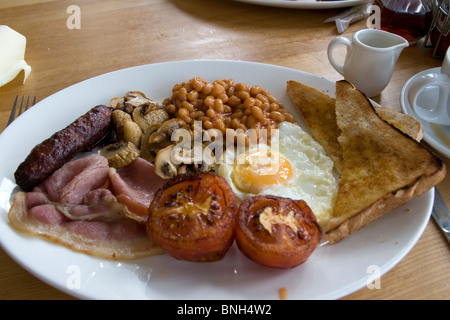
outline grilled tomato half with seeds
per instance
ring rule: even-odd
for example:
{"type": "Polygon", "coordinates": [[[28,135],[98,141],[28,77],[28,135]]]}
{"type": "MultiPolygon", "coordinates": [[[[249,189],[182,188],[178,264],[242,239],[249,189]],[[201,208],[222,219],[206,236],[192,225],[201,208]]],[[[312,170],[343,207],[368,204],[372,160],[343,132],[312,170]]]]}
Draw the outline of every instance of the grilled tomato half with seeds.
{"type": "Polygon", "coordinates": [[[169,254],[178,259],[192,261],[216,261],[222,259],[233,243],[234,239],[235,214],[237,207],[235,196],[225,179],[212,173],[199,173],[197,174],[182,174],[168,181],[156,194],[149,208],[149,216],[147,222],[147,230],[152,239],[169,254]]]}
{"type": "Polygon", "coordinates": [[[305,262],[314,251],[321,240],[322,231],[313,213],[305,201],[266,195],[268,196],[254,196],[243,201],[240,205],[237,214],[236,231],[236,242],[240,250],[251,259],[259,264],[264,266],[285,269],[292,268],[305,262]]]}

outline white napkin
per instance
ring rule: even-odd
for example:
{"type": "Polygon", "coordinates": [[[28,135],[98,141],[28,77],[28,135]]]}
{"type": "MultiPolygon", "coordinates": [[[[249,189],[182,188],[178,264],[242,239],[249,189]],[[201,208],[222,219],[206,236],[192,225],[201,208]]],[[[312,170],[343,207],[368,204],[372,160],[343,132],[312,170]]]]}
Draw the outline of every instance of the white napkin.
{"type": "Polygon", "coordinates": [[[343,33],[347,29],[349,25],[353,23],[361,20],[370,16],[369,9],[372,3],[365,4],[353,7],[337,15],[332,17],[325,20],[324,23],[335,22],[337,27],[338,33],[343,33]]]}
{"type": "Polygon", "coordinates": [[[24,70],[24,77],[23,84],[31,72],[31,68],[24,60],[26,44],[26,38],[22,35],[9,27],[5,25],[0,25],[0,86],[2,86],[14,79],[19,74],[21,70],[24,70]]]}

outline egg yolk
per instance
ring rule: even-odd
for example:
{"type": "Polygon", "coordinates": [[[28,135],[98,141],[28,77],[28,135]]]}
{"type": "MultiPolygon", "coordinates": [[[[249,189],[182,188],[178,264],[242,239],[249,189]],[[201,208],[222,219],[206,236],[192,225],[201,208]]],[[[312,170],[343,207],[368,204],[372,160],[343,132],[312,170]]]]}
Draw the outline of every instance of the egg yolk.
{"type": "Polygon", "coordinates": [[[263,190],[268,187],[282,183],[289,180],[293,177],[293,169],[289,161],[276,151],[263,148],[255,148],[241,154],[237,157],[231,174],[231,178],[236,186],[241,190],[248,193],[258,194],[263,190]]]}

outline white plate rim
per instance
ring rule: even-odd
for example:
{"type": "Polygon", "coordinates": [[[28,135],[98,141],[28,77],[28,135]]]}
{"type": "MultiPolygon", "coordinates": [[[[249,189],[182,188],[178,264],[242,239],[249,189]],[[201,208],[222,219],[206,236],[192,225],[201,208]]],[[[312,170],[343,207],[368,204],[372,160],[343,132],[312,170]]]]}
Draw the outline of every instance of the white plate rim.
{"type": "MultiPolygon", "coordinates": [[[[336,245],[318,249],[316,252],[327,252],[328,256],[316,253],[307,261],[313,261],[309,265],[299,266],[310,271],[314,264],[323,267],[318,259],[331,259],[330,254],[335,255],[339,252],[345,254],[349,254],[344,248],[351,247],[356,243],[363,243],[368,246],[381,246],[393,253],[388,257],[380,258],[380,276],[392,269],[411,249],[419,239],[428,222],[433,202],[434,189],[420,197],[413,199],[407,204],[344,240],[336,245]],[[403,236],[382,233],[378,236],[378,229],[388,227],[393,223],[385,220],[391,220],[398,224],[404,215],[413,215],[410,230],[403,236]],[[365,239],[364,234],[371,234],[371,239],[365,239]]],[[[84,299],[148,299],[161,299],[161,295],[154,292],[148,293],[150,281],[145,284],[145,295],[131,296],[117,296],[109,292],[100,292],[96,289],[86,286],[79,290],[74,290],[67,285],[67,274],[58,276],[43,269],[47,267],[44,262],[34,260],[30,263],[30,257],[26,257],[22,251],[15,251],[14,241],[22,241],[21,246],[31,245],[38,253],[55,254],[80,259],[82,263],[87,263],[100,266],[98,273],[104,269],[114,274],[115,269],[122,270],[127,266],[124,274],[128,276],[136,274],[135,270],[130,271],[130,265],[106,261],[75,253],[63,247],[46,242],[39,238],[30,237],[17,233],[10,228],[5,219],[11,190],[11,172],[5,174],[0,168],[0,212],[2,216],[0,220],[0,243],[3,249],[20,265],[34,275],[50,285],[73,296],[84,299]]],[[[272,72],[278,75],[285,75],[285,80],[293,80],[304,81],[312,86],[319,83],[328,85],[320,89],[331,95],[335,93],[329,91],[329,86],[332,82],[321,77],[297,70],[279,66],[253,62],[220,60],[183,60],[138,66],[115,71],[97,76],[78,83],[60,91],[39,102],[36,106],[27,111],[0,135],[0,147],[7,146],[13,135],[18,133],[20,124],[27,124],[40,112],[57,108],[53,103],[67,95],[78,94],[80,89],[86,90],[91,84],[105,81],[113,77],[151,71],[157,68],[161,70],[183,67],[189,68],[202,67],[205,74],[215,73],[210,67],[216,67],[226,73],[231,69],[244,73],[250,70],[272,72]]],[[[340,298],[364,287],[368,276],[363,277],[360,270],[357,279],[326,292],[315,292],[315,288],[311,288],[314,292],[309,296],[296,295],[289,297],[295,299],[335,299],[340,298]]],[[[213,293],[210,299],[234,299],[228,292],[218,292],[216,297],[213,293]]],[[[277,299],[278,293],[273,289],[264,299],[277,299]]],[[[271,272],[281,278],[280,272],[264,270],[251,266],[261,273],[271,272]]],[[[72,115],[60,120],[60,125],[73,121],[72,115]]],[[[118,86],[127,90],[140,89],[131,86],[118,86]]],[[[286,95],[282,94],[281,100],[286,106],[286,95]]],[[[192,294],[188,299],[197,299],[198,295],[192,294]]],[[[271,81],[266,79],[259,79],[257,83],[271,81]]],[[[86,110],[81,109],[74,113],[81,114],[86,110]]],[[[164,260],[170,264],[179,264],[170,260],[164,260]]],[[[96,97],[91,104],[99,102],[96,97]]],[[[145,261],[144,267],[148,262],[150,258],[145,261]]],[[[296,290],[297,286],[289,291],[296,290]]],[[[291,270],[286,273],[296,272],[291,270]]],[[[114,96],[109,95],[109,99],[114,96]]]]}
{"type": "Polygon", "coordinates": [[[299,0],[298,1],[276,0],[232,0],[234,1],[251,4],[276,7],[296,9],[326,9],[341,8],[359,5],[370,2],[367,0],[353,0],[331,1],[299,0]]]}
{"type": "Polygon", "coordinates": [[[439,137],[437,137],[431,128],[429,122],[419,117],[412,109],[410,105],[407,97],[408,91],[412,81],[417,78],[429,73],[440,73],[440,67],[436,67],[422,71],[409,78],[402,88],[400,98],[401,107],[403,112],[409,114],[413,116],[421,123],[424,130],[424,135],[423,139],[439,152],[444,155],[448,158],[450,158],[450,147],[447,146],[440,141],[439,137]]]}

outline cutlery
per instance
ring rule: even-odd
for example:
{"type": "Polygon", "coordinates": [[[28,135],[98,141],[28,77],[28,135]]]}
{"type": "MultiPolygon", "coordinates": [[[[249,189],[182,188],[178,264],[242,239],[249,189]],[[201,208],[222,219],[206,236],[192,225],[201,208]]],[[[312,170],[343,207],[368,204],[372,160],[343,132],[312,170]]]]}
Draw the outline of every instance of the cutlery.
{"type": "Polygon", "coordinates": [[[446,237],[449,243],[450,243],[450,212],[437,188],[435,188],[435,200],[432,212],[432,215],[435,220],[446,237]]]}
{"type": "MultiPolygon", "coordinates": [[[[30,107],[34,105],[36,102],[36,96],[34,96],[30,106],[30,96],[27,97],[25,108],[24,109],[25,96],[22,96],[22,98],[18,114],[17,113],[17,117],[19,116],[30,107]]],[[[9,125],[15,120],[16,116],[16,111],[18,103],[19,97],[19,95],[17,95],[14,102],[10,115],[7,125],[8,126],[9,125]]]]}

